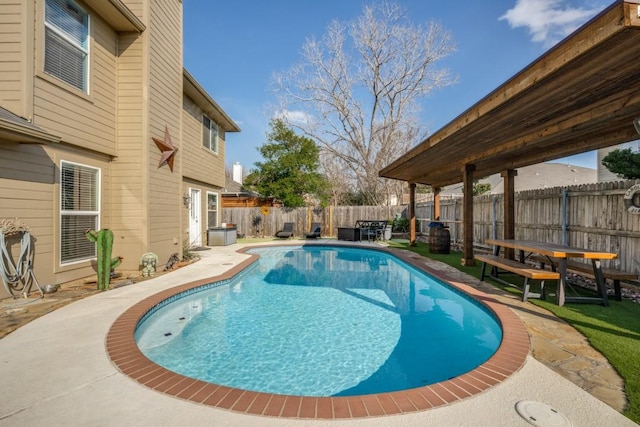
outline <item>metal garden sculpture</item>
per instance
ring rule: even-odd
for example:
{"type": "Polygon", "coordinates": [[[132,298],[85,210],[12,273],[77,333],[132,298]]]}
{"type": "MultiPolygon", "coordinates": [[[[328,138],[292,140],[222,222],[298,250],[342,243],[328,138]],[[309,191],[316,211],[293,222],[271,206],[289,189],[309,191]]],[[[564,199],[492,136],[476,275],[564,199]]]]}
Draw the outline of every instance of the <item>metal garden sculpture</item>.
{"type": "Polygon", "coordinates": [[[123,257],[117,257],[111,258],[112,249],[114,237],[112,231],[108,229],[104,229],[97,231],[90,229],[85,232],[85,236],[92,242],[96,243],[97,249],[97,290],[107,290],[110,282],[112,270],[116,268],[122,261],[123,257]]]}

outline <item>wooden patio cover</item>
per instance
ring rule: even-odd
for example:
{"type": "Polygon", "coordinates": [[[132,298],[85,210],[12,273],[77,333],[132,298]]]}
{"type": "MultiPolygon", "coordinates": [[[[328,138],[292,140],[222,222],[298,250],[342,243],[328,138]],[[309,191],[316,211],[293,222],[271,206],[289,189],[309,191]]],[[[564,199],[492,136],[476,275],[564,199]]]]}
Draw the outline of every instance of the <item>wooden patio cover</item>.
{"type": "MultiPolygon", "coordinates": [[[[638,139],[633,123],[640,115],[640,0],[618,0],[597,16],[452,121],[380,171],[379,176],[406,181],[411,184],[428,184],[435,188],[459,182],[471,183],[473,179],[485,177],[498,172],[513,177],[509,170],[638,139]]],[[[505,185],[505,198],[512,189],[512,185],[505,185]]],[[[465,247],[465,259],[472,253],[465,247]]]]}

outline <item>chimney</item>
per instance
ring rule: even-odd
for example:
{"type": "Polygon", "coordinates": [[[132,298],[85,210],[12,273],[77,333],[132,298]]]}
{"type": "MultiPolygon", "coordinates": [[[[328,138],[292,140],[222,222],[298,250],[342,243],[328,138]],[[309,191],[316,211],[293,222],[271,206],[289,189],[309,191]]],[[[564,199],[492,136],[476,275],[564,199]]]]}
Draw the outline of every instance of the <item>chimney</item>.
{"type": "Polygon", "coordinates": [[[233,166],[233,180],[241,184],[243,183],[243,170],[242,166],[239,162],[235,162],[233,166]]]}

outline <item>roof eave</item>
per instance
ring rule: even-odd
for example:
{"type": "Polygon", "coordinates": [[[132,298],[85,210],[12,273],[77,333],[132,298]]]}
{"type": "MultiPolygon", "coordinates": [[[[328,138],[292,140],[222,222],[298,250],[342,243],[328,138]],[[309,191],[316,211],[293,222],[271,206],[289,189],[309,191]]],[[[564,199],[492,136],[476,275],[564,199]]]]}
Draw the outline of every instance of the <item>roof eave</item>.
{"type": "Polygon", "coordinates": [[[12,121],[5,120],[0,118],[0,139],[27,144],[40,144],[59,143],[61,138],[44,131],[35,128],[30,126],[25,126],[12,121]]]}
{"type": "Polygon", "coordinates": [[[142,33],[146,28],[143,22],[120,0],[85,0],[86,3],[118,32],[133,32],[142,33]]]}
{"type": "Polygon", "coordinates": [[[212,98],[187,70],[183,68],[183,90],[185,94],[194,101],[202,108],[204,112],[217,122],[227,132],[240,132],[240,128],[212,98]]]}

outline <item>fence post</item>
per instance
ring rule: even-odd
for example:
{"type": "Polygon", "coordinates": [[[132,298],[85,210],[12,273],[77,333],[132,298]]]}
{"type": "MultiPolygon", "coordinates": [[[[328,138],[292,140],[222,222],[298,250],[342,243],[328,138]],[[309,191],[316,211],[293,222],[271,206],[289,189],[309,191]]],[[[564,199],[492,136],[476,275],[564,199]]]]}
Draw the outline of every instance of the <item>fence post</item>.
{"type": "Polygon", "coordinates": [[[562,213],[561,217],[562,225],[562,244],[567,246],[568,242],[568,221],[567,217],[568,213],[567,205],[568,193],[568,189],[564,186],[562,193],[562,205],[561,209],[562,213]]]}
{"type": "Polygon", "coordinates": [[[329,237],[333,237],[333,205],[330,205],[329,208],[329,237]]]}
{"type": "Polygon", "coordinates": [[[459,234],[458,225],[457,204],[457,198],[453,198],[453,219],[454,223],[453,224],[454,238],[454,242],[457,246],[457,244],[459,240],[458,238],[459,234]]]}
{"type": "Polygon", "coordinates": [[[494,239],[498,239],[497,228],[497,197],[498,196],[494,195],[492,201],[492,235],[494,239]]]}

